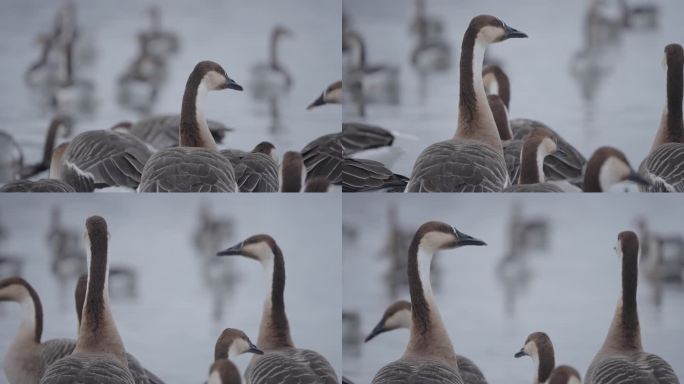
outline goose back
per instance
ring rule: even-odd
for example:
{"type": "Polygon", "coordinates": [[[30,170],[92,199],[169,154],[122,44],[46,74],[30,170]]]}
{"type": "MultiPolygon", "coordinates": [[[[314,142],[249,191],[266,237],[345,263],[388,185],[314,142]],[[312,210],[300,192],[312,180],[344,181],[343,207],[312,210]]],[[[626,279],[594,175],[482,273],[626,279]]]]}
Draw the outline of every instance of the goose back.
{"type": "Polygon", "coordinates": [[[111,358],[109,354],[76,353],[69,356],[68,358],[62,359],[60,364],[53,364],[41,379],[39,384],[72,384],[76,383],[125,384],[135,384],[133,377],[125,365],[111,358]]]}
{"type": "Polygon", "coordinates": [[[17,180],[6,184],[0,188],[0,192],[75,192],[75,189],[70,185],[60,180],[54,179],[41,179],[36,181],[28,180],[17,180]]]}
{"type": "Polygon", "coordinates": [[[342,183],[342,177],[344,162],[343,146],[341,140],[341,133],[333,133],[324,135],[307,144],[301,152],[307,172],[306,180],[316,177],[321,177],[326,179],[332,184],[338,184],[342,183]]]}
{"type": "Polygon", "coordinates": [[[447,383],[452,384],[463,384],[464,382],[459,372],[458,368],[445,364],[441,360],[419,359],[409,359],[403,358],[385,366],[376,374],[372,381],[372,384],[387,384],[391,383],[414,384],[443,384],[447,383]]]}
{"type": "Polygon", "coordinates": [[[254,355],[245,373],[245,377],[248,383],[259,384],[337,384],[338,380],[333,368],[327,360],[317,352],[305,349],[289,348],[281,350],[265,351],[265,355],[254,355]]]}
{"type": "Polygon", "coordinates": [[[272,157],[263,153],[246,152],[238,150],[232,150],[222,150],[221,154],[231,162],[235,173],[235,178],[240,192],[276,192],[279,190],[278,169],[278,165],[272,157]]]}
{"type": "Polygon", "coordinates": [[[669,364],[661,358],[653,354],[641,352],[619,356],[609,357],[592,362],[587,372],[584,380],[586,384],[605,384],[609,383],[616,384],[677,384],[680,382],[669,364]]]}
{"type": "Polygon", "coordinates": [[[638,186],[642,191],[651,192],[684,192],[684,151],[684,144],[680,143],[666,143],[658,146],[644,159],[639,168],[639,173],[651,181],[652,185],[649,186],[643,185],[638,186]]]}

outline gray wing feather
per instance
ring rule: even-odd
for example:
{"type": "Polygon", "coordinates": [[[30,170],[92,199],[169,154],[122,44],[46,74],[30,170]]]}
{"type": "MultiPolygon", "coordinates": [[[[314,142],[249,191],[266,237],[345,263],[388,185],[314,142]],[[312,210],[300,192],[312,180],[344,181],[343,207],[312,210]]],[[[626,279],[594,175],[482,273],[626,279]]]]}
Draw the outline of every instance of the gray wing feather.
{"type": "Polygon", "coordinates": [[[585,376],[585,384],[678,384],[679,381],[670,365],[658,356],[646,353],[640,353],[632,355],[608,357],[595,362],[591,364],[585,376]]]}
{"type": "Polygon", "coordinates": [[[41,179],[36,181],[28,180],[17,180],[6,184],[0,188],[0,192],[75,192],[74,188],[70,185],[60,180],[52,179],[41,179]]]}
{"type": "Polygon", "coordinates": [[[322,356],[316,352],[308,350],[298,349],[291,349],[279,351],[268,351],[263,355],[254,357],[246,371],[245,376],[247,383],[258,384],[337,384],[338,380],[336,375],[330,363],[322,356]]]}
{"type": "Polygon", "coordinates": [[[250,153],[237,150],[224,150],[220,152],[230,161],[234,168],[235,176],[240,192],[278,192],[279,188],[278,166],[271,156],[261,153],[250,153]]]}
{"type": "Polygon", "coordinates": [[[316,177],[321,177],[326,179],[332,184],[341,184],[344,162],[343,146],[342,145],[340,132],[333,134],[328,134],[320,137],[307,144],[301,152],[307,172],[306,180],[316,177]]]}
{"type": "Polygon", "coordinates": [[[508,180],[508,172],[504,158],[499,152],[485,144],[469,140],[448,140],[430,145],[419,156],[414,166],[407,189],[410,192],[498,192],[504,188],[508,180]]]}
{"type": "Polygon", "coordinates": [[[128,368],[135,383],[138,384],[163,384],[163,381],[143,367],[139,361],[131,354],[127,353],[126,356],[128,364],[128,368]]]}
{"type": "Polygon", "coordinates": [[[233,168],[229,160],[217,152],[202,148],[194,148],[178,147],[158,152],[150,158],[143,171],[141,184],[138,190],[142,192],[237,192],[237,186],[233,168]]]}
{"type": "Polygon", "coordinates": [[[464,384],[488,384],[483,374],[474,362],[466,357],[457,355],[457,362],[464,384]]]}
{"type": "Polygon", "coordinates": [[[684,144],[680,143],[667,143],[659,146],[648,155],[641,164],[638,171],[644,176],[652,181],[652,186],[638,186],[642,191],[653,192],[684,192],[684,144]]]}
{"type": "Polygon", "coordinates": [[[503,192],[524,193],[528,192],[533,193],[544,193],[565,192],[562,188],[555,184],[551,183],[537,183],[535,184],[520,184],[512,185],[504,189],[503,192]]]}
{"type": "Polygon", "coordinates": [[[398,360],[383,367],[374,377],[372,383],[379,384],[464,384],[463,379],[457,369],[441,362],[429,360],[398,360]]]}
{"type": "Polygon", "coordinates": [[[344,160],[343,177],[343,192],[359,192],[386,189],[390,191],[403,192],[408,181],[407,177],[393,173],[381,163],[373,160],[347,158],[344,160]]]}
{"type": "Polygon", "coordinates": [[[76,341],[67,339],[53,339],[41,343],[42,347],[40,355],[42,362],[43,360],[44,367],[48,367],[55,362],[67,356],[71,355],[76,346],[76,341]]]}
{"type": "Polygon", "coordinates": [[[345,156],[347,156],[365,150],[393,145],[394,137],[389,131],[380,127],[359,123],[343,123],[342,128],[342,138],[341,138],[345,156]]]}
{"type": "Polygon", "coordinates": [[[107,384],[135,384],[134,380],[127,368],[107,355],[89,354],[74,354],[60,360],[51,365],[43,376],[40,382],[42,384],[90,384],[94,383],[107,384]]]}

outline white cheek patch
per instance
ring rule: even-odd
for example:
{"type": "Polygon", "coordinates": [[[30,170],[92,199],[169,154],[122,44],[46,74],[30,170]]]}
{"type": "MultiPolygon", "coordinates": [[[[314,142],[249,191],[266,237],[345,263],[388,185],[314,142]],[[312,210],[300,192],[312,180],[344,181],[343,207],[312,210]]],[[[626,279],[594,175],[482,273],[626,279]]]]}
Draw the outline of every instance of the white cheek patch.
{"type": "Polygon", "coordinates": [[[225,83],[226,79],[223,75],[215,71],[210,71],[203,77],[202,81],[207,89],[212,90],[217,89],[225,83]]]}
{"type": "Polygon", "coordinates": [[[442,248],[448,244],[454,242],[454,235],[442,232],[434,231],[428,233],[421,238],[420,246],[427,250],[434,252],[442,248]]]}
{"type": "Polygon", "coordinates": [[[260,260],[271,260],[274,256],[270,247],[264,242],[257,242],[259,243],[254,243],[246,245],[242,248],[245,252],[255,256],[260,260]]]}
{"type": "Polygon", "coordinates": [[[525,345],[523,349],[525,353],[532,357],[538,356],[538,352],[536,344],[534,341],[531,341],[526,344],[525,345]]]}
{"type": "Polygon", "coordinates": [[[581,379],[575,376],[572,376],[568,381],[568,383],[566,384],[581,384],[581,379]]]}
{"type": "Polygon", "coordinates": [[[207,381],[207,384],[222,384],[222,381],[218,372],[219,371],[213,370],[215,371],[212,371],[207,381]]]}
{"type": "Polygon", "coordinates": [[[498,27],[490,26],[486,26],[481,28],[477,36],[476,40],[489,44],[503,37],[504,33],[503,29],[498,27]]]}
{"type": "Polygon", "coordinates": [[[543,139],[543,144],[545,151],[547,155],[553,153],[557,150],[557,146],[555,142],[550,138],[547,138],[543,139]]]}
{"type": "Polygon", "coordinates": [[[411,311],[407,310],[400,310],[388,318],[385,322],[385,328],[390,329],[406,328],[410,328],[412,324],[411,311]]]}
{"type": "Polygon", "coordinates": [[[499,94],[499,86],[498,82],[495,77],[492,73],[488,73],[483,76],[483,80],[485,88],[487,94],[499,94]]]}
{"type": "Polygon", "coordinates": [[[609,190],[612,185],[622,181],[630,174],[631,170],[629,166],[626,163],[619,159],[611,156],[603,163],[599,171],[599,181],[601,188],[604,192],[609,190]]]}
{"type": "Polygon", "coordinates": [[[342,90],[341,88],[337,88],[327,92],[326,93],[324,99],[327,103],[341,103],[342,101],[342,90]]]}
{"type": "Polygon", "coordinates": [[[233,341],[228,351],[228,358],[231,359],[239,355],[244,353],[249,349],[249,345],[244,339],[238,338],[233,341]]]}

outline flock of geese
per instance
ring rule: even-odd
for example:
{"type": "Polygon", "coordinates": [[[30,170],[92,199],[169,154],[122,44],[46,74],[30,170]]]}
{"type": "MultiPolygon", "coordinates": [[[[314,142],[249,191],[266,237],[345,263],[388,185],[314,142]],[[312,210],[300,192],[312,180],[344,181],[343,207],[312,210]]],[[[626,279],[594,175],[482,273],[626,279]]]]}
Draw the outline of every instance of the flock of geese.
{"type": "MultiPolygon", "coordinates": [[[[595,192],[607,191],[616,184],[626,181],[635,182],[642,192],[684,192],[684,124],[682,114],[683,95],[684,51],[680,43],[665,46],[663,63],[666,69],[667,85],[666,89],[667,103],[649,152],[636,171],[619,149],[605,146],[596,150],[588,160],[558,133],[541,122],[524,118],[508,119],[511,86],[506,73],[497,65],[483,66],[488,45],[514,38],[526,38],[526,34],[511,27],[498,18],[490,15],[479,15],[472,19],[463,36],[460,61],[460,87],[458,127],[452,138],[432,144],[423,150],[415,161],[410,177],[395,174],[378,162],[373,162],[373,167],[357,167],[345,164],[344,191],[360,191],[382,189],[416,192],[570,192],[574,191],[595,192]],[[406,185],[404,189],[397,185],[398,181],[406,185]]],[[[392,145],[393,135],[385,130],[390,139],[383,144],[376,141],[377,132],[373,132],[366,141],[371,148],[392,145]]],[[[363,92],[366,80],[362,74],[346,80],[363,92]]],[[[355,154],[344,152],[352,165],[358,160],[355,154]]],[[[348,46],[359,39],[352,34],[346,34],[344,39],[350,39],[348,46]]],[[[372,66],[368,77],[380,70],[372,66]]]]}
{"type": "MultiPolygon", "coordinates": [[[[366,338],[366,342],[385,332],[405,328],[410,329],[410,337],[403,355],[397,360],[386,365],[380,369],[372,380],[373,384],[398,383],[448,383],[483,384],[487,383],[485,376],[473,361],[456,353],[441,316],[430,284],[430,269],[433,256],[436,252],[468,246],[485,246],[485,242],[461,232],[453,226],[441,222],[431,221],[419,226],[408,249],[408,271],[410,301],[399,301],[392,304],[386,309],[380,321],[366,338]]],[[[643,351],[637,306],[638,259],[640,250],[639,239],[634,232],[625,231],[618,235],[615,250],[620,260],[622,289],[614,315],[604,342],[584,374],[584,383],[591,384],[651,383],[655,384],[680,383],[670,365],[659,356],[643,351]]],[[[548,335],[543,332],[533,332],[525,340],[521,349],[513,355],[517,358],[529,355],[534,362],[533,383],[566,384],[579,384],[583,380],[575,368],[565,365],[556,366],[553,345],[548,335]]]]}
{"type": "MultiPolygon", "coordinates": [[[[109,244],[110,238],[106,220],[98,215],[86,219],[85,237],[87,241],[88,259],[87,274],[80,277],[75,290],[75,305],[78,321],[77,340],[63,339],[42,340],[44,317],[39,294],[25,279],[14,277],[0,280],[0,301],[11,301],[20,304],[22,309],[21,324],[4,357],[4,370],[10,384],[99,383],[122,383],[139,384],[164,383],[159,377],[145,368],[126,348],[118,331],[109,296],[109,244]]],[[[268,286],[256,345],[240,330],[228,328],[220,334],[214,347],[214,362],[207,362],[210,367],[206,383],[211,384],[240,384],[242,380],[240,372],[231,360],[243,353],[255,354],[244,375],[246,382],[255,384],[298,383],[317,383],[334,384],[338,382],[336,374],[329,362],[317,352],[296,347],[292,339],[284,303],[285,267],[283,252],[271,236],[262,234],[250,237],[232,247],[217,253],[217,256],[240,256],[261,262],[267,276],[268,286]]]]}

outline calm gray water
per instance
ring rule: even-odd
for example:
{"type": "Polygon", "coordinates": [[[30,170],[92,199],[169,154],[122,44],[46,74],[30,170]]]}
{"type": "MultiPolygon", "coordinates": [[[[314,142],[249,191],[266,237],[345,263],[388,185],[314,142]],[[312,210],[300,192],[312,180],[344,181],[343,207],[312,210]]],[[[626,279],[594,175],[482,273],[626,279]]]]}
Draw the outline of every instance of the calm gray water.
{"type": "MultiPolygon", "coordinates": [[[[639,164],[649,149],[659,123],[665,100],[665,73],[661,65],[665,45],[675,42],[683,43],[684,27],[679,17],[684,13],[684,2],[677,0],[658,1],[660,17],[658,30],[626,30],[620,33],[618,42],[599,47],[603,76],[587,82],[597,87],[592,100],[583,99],[580,85],[570,73],[571,57],[584,46],[583,19],[590,1],[547,2],[538,0],[510,1],[466,1],[428,0],[427,13],[440,18],[444,24],[446,40],[452,45],[453,63],[458,63],[462,37],[471,18],[479,13],[496,15],[510,25],[529,34],[529,39],[514,39],[490,46],[489,57],[501,63],[511,79],[512,95],[510,109],[510,118],[525,117],[545,122],[573,144],[588,158],[595,149],[603,145],[612,145],[622,150],[634,166],[639,164]]],[[[419,78],[408,61],[416,40],[408,31],[414,12],[414,0],[344,0],[344,9],[351,27],[365,36],[368,63],[400,66],[400,104],[396,106],[368,106],[366,121],[405,135],[398,137],[391,152],[362,156],[384,160],[394,172],[409,175],[419,153],[429,144],[452,137],[457,127],[459,78],[458,67],[454,66],[450,72],[430,76],[427,81],[426,98],[421,98],[419,78]]],[[[344,121],[359,121],[354,108],[345,108],[344,121]]],[[[615,10],[608,6],[607,17],[615,17],[615,10]]],[[[614,6],[617,1],[607,1],[614,6]]]]}
{"type": "MultiPolygon", "coordinates": [[[[265,291],[264,277],[259,263],[243,258],[234,261],[239,279],[230,295],[223,322],[216,323],[211,320],[211,298],[205,287],[192,237],[198,226],[198,209],[201,201],[210,208],[214,216],[234,219],[235,234],[223,244],[226,248],[254,234],[269,233],[276,239],[284,253],[287,276],[285,299],[293,340],[297,346],[319,351],[341,372],[340,318],[341,282],[339,267],[341,240],[339,225],[341,218],[339,198],[332,196],[274,196],[266,200],[247,195],[232,196],[230,200],[219,196],[198,198],[190,195],[164,196],[146,196],[117,194],[91,196],[47,196],[37,199],[27,195],[4,196],[0,201],[0,222],[9,235],[0,245],[0,254],[20,255],[25,262],[24,277],[39,291],[45,310],[44,340],[76,336],[76,320],[74,312],[72,286],[64,299],[67,307],[60,307],[56,280],[50,272],[49,255],[46,239],[51,207],[61,206],[63,225],[82,233],[86,217],[99,213],[107,219],[110,233],[110,263],[134,267],[138,275],[139,297],[135,300],[113,300],[113,313],[127,350],[137,356],[144,365],[170,383],[198,383],[204,381],[213,358],[214,344],[221,331],[227,327],[240,328],[256,341],[265,291]],[[306,241],[313,236],[317,241],[306,241]]],[[[0,354],[4,354],[19,325],[20,309],[15,303],[1,303],[0,308],[0,354]]],[[[249,361],[250,356],[240,356],[236,362],[243,371],[249,361]]],[[[3,373],[0,383],[6,381],[3,373]]]]}
{"type": "MultiPolygon", "coordinates": [[[[442,287],[436,294],[436,299],[456,351],[472,359],[478,364],[490,383],[531,382],[533,377],[533,363],[530,358],[516,359],[512,355],[521,348],[528,334],[535,331],[544,331],[549,334],[555,347],[557,364],[571,364],[583,374],[603,341],[613,314],[620,288],[618,259],[613,250],[619,231],[636,229],[635,218],[644,216],[653,231],[682,236],[681,219],[684,214],[679,198],[630,195],[556,198],[548,196],[500,196],[496,199],[479,196],[447,196],[442,194],[428,199],[417,196],[393,195],[344,196],[344,222],[358,231],[357,241],[345,240],[343,255],[343,309],[361,315],[361,331],[365,337],[380,319],[386,306],[392,302],[382,281],[387,262],[381,255],[387,231],[386,210],[392,204],[398,206],[399,224],[408,231],[414,231],[427,220],[440,220],[456,226],[459,230],[488,242],[486,247],[468,247],[443,252],[436,256],[440,267],[442,287]],[[524,217],[547,218],[550,226],[550,244],[546,251],[528,254],[532,278],[524,294],[519,297],[514,315],[504,311],[504,291],[495,274],[495,267],[508,246],[508,225],[513,203],[521,204],[524,217]]],[[[645,349],[666,359],[673,367],[680,378],[684,376],[684,327],[681,320],[684,315],[684,288],[680,285],[664,287],[662,306],[658,310],[651,300],[651,287],[641,280],[638,295],[642,339],[645,349]]],[[[349,348],[344,349],[344,374],[356,382],[367,383],[382,366],[400,357],[408,340],[408,330],[399,330],[381,335],[360,347],[358,356],[349,348]]],[[[407,290],[399,298],[409,299],[407,290]]]]}
{"type": "MultiPolygon", "coordinates": [[[[197,62],[209,59],[220,63],[230,76],[245,87],[245,92],[226,91],[210,93],[206,100],[206,117],[220,121],[238,130],[226,138],[225,145],[230,148],[251,149],[260,141],[267,140],[273,142],[281,154],[288,150],[301,150],[308,142],[321,135],[339,130],[340,108],[332,106],[306,111],[307,105],[316,98],[327,85],[340,79],[341,4],[335,1],[297,0],[285,2],[258,0],[238,4],[219,0],[166,0],[158,3],[162,10],[162,27],[179,35],[182,50],[168,61],[168,81],[162,89],[154,113],[180,113],[181,100],[187,78],[197,62]],[[271,133],[272,121],[267,103],[254,101],[249,88],[251,67],[267,60],[268,44],[271,28],[279,23],[292,30],[294,37],[281,41],[280,60],[293,77],[293,87],[288,95],[280,101],[280,130],[271,133]]],[[[12,134],[22,147],[30,163],[38,159],[51,113],[39,108],[23,82],[24,71],[40,55],[35,36],[52,28],[54,15],[62,2],[47,0],[0,2],[0,50],[4,53],[0,59],[0,88],[6,90],[0,98],[0,128],[12,134]]],[[[138,115],[119,106],[116,101],[116,80],[137,53],[136,34],[150,25],[145,10],[153,3],[132,0],[118,1],[97,0],[93,1],[77,1],[79,23],[94,43],[98,55],[94,66],[78,71],[75,75],[95,81],[98,103],[98,108],[93,118],[79,121],[76,132],[94,129],[106,129],[123,120],[138,120],[138,115]]]]}

